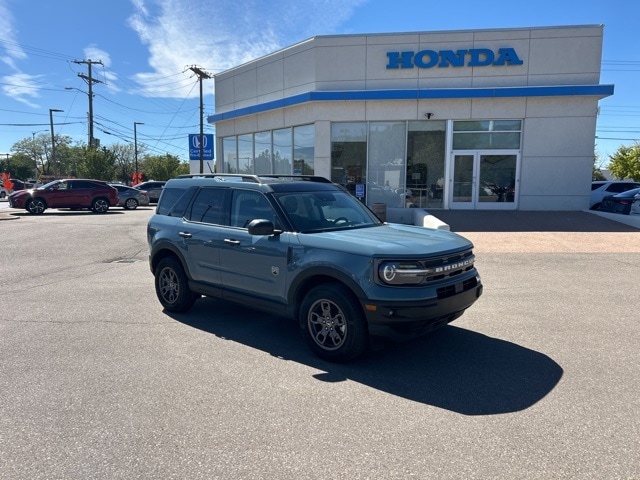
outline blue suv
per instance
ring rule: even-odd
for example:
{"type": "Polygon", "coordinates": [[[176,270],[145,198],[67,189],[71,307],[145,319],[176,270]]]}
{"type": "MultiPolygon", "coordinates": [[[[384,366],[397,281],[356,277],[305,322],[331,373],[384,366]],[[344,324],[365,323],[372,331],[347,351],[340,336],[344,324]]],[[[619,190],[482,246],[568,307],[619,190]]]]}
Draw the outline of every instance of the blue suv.
{"type": "Polygon", "coordinates": [[[340,362],[357,358],[369,348],[383,345],[386,340],[402,340],[426,333],[457,318],[481,296],[482,286],[474,261],[471,242],[455,233],[409,225],[385,223],[347,190],[322,177],[304,176],[207,174],[182,176],[168,181],[163,188],[155,214],[150,218],[147,229],[151,269],[159,302],[169,312],[185,312],[204,294],[297,320],[304,338],[312,351],[323,359],[340,362]]]}

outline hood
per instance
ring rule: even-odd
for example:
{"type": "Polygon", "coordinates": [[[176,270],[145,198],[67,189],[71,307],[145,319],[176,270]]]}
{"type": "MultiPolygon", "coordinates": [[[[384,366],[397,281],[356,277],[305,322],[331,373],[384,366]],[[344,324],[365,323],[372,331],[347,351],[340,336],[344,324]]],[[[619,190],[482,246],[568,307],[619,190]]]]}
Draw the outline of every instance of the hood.
{"type": "Polygon", "coordinates": [[[373,256],[424,256],[468,249],[473,247],[472,243],[460,235],[444,230],[429,229],[415,226],[396,224],[386,224],[381,226],[316,233],[298,234],[299,242],[306,247],[338,250],[360,255],[373,256]]]}

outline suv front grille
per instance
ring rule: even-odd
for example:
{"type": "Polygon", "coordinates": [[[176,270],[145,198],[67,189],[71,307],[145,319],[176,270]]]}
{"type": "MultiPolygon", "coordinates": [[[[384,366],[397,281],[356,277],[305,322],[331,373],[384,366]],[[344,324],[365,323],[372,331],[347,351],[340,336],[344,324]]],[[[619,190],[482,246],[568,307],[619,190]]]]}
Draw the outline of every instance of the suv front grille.
{"type": "Polygon", "coordinates": [[[422,268],[429,273],[425,277],[424,282],[429,282],[442,280],[457,276],[474,268],[474,256],[471,249],[467,251],[442,257],[425,259],[419,262],[422,268]]]}
{"type": "Polygon", "coordinates": [[[458,294],[474,288],[478,286],[478,281],[476,277],[474,277],[458,283],[446,287],[442,287],[437,289],[437,295],[438,299],[444,299],[458,294]]]}

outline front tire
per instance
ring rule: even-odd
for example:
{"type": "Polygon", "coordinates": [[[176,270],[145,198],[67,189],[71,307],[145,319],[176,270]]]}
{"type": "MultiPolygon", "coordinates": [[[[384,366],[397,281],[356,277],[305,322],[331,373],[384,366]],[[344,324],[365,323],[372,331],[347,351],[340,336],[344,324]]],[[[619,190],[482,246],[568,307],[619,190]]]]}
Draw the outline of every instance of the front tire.
{"type": "Polygon", "coordinates": [[[98,213],[105,213],[108,211],[109,207],[109,203],[106,199],[102,198],[98,198],[93,201],[91,208],[93,212],[98,213]]]}
{"type": "Polygon", "coordinates": [[[184,312],[189,310],[199,296],[190,291],[188,284],[188,279],[180,262],[175,257],[168,257],[161,260],[155,271],[155,287],[157,296],[160,302],[167,311],[174,312],[184,312]]]}
{"type": "Polygon", "coordinates": [[[41,214],[45,211],[47,207],[46,203],[43,199],[39,198],[35,198],[30,200],[26,206],[27,212],[28,210],[31,214],[35,214],[37,215],[41,214]]]}
{"type": "Polygon", "coordinates": [[[299,317],[302,334],[311,350],[318,356],[326,360],[337,362],[345,362],[356,358],[364,353],[368,347],[368,332],[363,314],[359,307],[357,299],[352,295],[344,292],[339,286],[328,284],[313,288],[305,297],[302,303],[299,317]]]}

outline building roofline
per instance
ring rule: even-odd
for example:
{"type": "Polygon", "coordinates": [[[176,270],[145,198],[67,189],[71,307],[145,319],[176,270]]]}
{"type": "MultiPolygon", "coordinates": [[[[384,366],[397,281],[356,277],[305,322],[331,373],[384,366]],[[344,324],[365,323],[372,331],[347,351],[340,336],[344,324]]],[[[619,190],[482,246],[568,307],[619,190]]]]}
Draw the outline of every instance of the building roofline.
{"type": "Polygon", "coordinates": [[[312,102],[333,101],[373,101],[396,100],[449,99],[498,98],[578,96],[595,96],[601,98],[613,95],[614,91],[614,84],[601,84],[597,85],[569,85],[468,88],[418,89],[366,90],[330,91],[312,91],[284,98],[208,116],[207,123],[214,123],[250,115],[312,102]]]}

